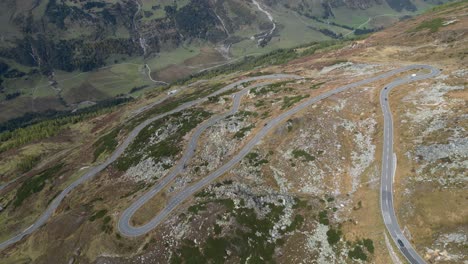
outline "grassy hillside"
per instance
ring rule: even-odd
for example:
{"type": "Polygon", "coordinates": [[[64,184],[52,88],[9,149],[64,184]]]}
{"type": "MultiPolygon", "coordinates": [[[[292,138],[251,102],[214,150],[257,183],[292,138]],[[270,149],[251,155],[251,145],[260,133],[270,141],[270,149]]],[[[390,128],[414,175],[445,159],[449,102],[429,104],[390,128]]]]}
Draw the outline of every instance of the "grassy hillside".
{"type": "Polygon", "coordinates": [[[0,31],[2,35],[0,48],[0,122],[31,112],[39,112],[47,110],[68,110],[78,108],[89,103],[124,95],[135,97],[154,85],[153,80],[171,82],[208,68],[239,60],[246,56],[265,54],[279,48],[289,48],[314,41],[346,38],[375,31],[406,17],[419,13],[434,4],[427,1],[411,1],[405,0],[376,2],[369,0],[324,3],[313,0],[301,1],[259,1],[262,11],[251,1],[235,0],[206,1],[201,0],[156,1],[152,0],[131,0],[119,1],[111,0],[84,1],[68,0],[26,1],[7,0],[0,3],[0,31]],[[273,22],[269,20],[265,12],[271,14],[273,22]],[[276,29],[270,34],[274,22],[276,29]]]}

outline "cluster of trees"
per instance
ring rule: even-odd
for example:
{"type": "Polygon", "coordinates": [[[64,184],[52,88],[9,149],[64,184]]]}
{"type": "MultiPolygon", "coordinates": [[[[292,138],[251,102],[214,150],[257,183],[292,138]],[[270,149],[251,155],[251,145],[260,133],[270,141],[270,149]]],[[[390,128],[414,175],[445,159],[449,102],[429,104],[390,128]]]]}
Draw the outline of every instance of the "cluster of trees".
{"type": "Polygon", "coordinates": [[[14,93],[6,94],[5,96],[5,100],[13,100],[13,99],[18,97],[22,94],[19,92],[12,92],[14,93]]]}
{"type": "MultiPolygon", "coordinates": [[[[362,35],[378,31],[383,29],[383,27],[374,28],[368,29],[367,28],[361,29],[356,29],[350,26],[336,23],[337,22],[329,21],[325,21],[315,16],[311,15],[307,13],[301,13],[301,15],[303,15],[318,22],[322,23],[326,23],[335,26],[343,28],[354,31],[355,36],[356,35],[362,35]]],[[[342,38],[342,34],[338,33],[338,34],[330,30],[326,29],[320,29],[312,28],[319,31],[323,34],[336,39],[342,38]]]]}
{"type": "MultiPolygon", "coordinates": [[[[3,80],[4,82],[3,78],[16,78],[21,77],[25,75],[25,73],[20,71],[16,69],[11,69],[8,64],[4,63],[5,62],[0,61],[0,93],[4,93],[3,80]]],[[[20,96],[22,94],[18,91],[17,91],[5,95],[5,100],[12,100],[20,96]]]]}
{"type": "Polygon", "coordinates": [[[409,0],[386,0],[386,1],[391,8],[399,12],[400,12],[403,10],[405,10],[413,12],[417,10],[416,6],[409,0]]]}
{"type": "Polygon", "coordinates": [[[360,29],[356,29],[354,32],[355,35],[362,35],[372,33],[383,29],[383,27],[377,27],[379,28],[374,28],[366,29],[368,28],[360,29]]]}
{"type": "Polygon", "coordinates": [[[56,135],[61,131],[67,128],[70,124],[75,124],[86,119],[97,116],[112,110],[113,106],[119,105],[127,102],[131,100],[130,98],[116,98],[103,101],[93,106],[76,111],[72,113],[68,111],[59,112],[53,111],[44,114],[38,113],[29,113],[22,117],[11,120],[3,124],[0,124],[0,153],[10,149],[18,147],[33,141],[38,140],[56,135]]]}
{"type": "Polygon", "coordinates": [[[83,6],[84,9],[89,10],[87,9],[98,8],[102,8],[106,6],[106,3],[102,2],[101,2],[89,1],[91,2],[86,2],[83,6]]]}
{"type": "MultiPolygon", "coordinates": [[[[49,0],[43,17],[39,19],[41,23],[30,14],[20,14],[16,16],[15,22],[22,30],[24,37],[16,40],[15,46],[0,48],[0,57],[11,59],[28,66],[40,66],[42,74],[48,75],[54,68],[66,71],[72,71],[76,70],[87,71],[95,69],[104,65],[111,54],[139,55],[141,51],[138,42],[133,41],[133,38],[118,38],[110,37],[104,32],[114,32],[119,27],[123,27],[132,32],[133,28],[132,19],[137,6],[132,2],[120,2],[113,4],[108,4],[98,1],[83,2],[83,7],[67,5],[65,1],[49,0]],[[61,38],[63,32],[70,26],[81,28],[92,24],[94,28],[85,35],[74,38],[61,38]],[[88,11],[93,8],[102,8],[102,10],[88,11]]],[[[10,71],[2,74],[9,74],[11,78],[25,73],[10,71]]],[[[4,65],[0,63],[0,72],[5,71],[4,65]]]]}
{"type": "Polygon", "coordinates": [[[86,20],[93,21],[93,17],[89,14],[85,12],[81,9],[75,6],[68,6],[63,2],[59,4],[56,0],[49,0],[48,4],[47,4],[45,13],[48,18],[50,22],[54,24],[61,29],[65,29],[65,20],[68,16],[73,20],[86,20]]]}
{"type": "Polygon", "coordinates": [[[89,41],[85,39],[81,39],[53,40],[42,34],[38,34],[35,38],[29,36],[17,42],[17,46],[9,49],[0,50],[0,56],[7,58],[14,59],[19,63],[30,66],[36,66],[37,62],[31,55],[31,49],[35,50],[34,54],[41,62],[41,71],[44,75],[48,73],[53,69],[58,69],[66,71],[73,71],[77,70],[84,71],[89,71],[100,67],[104,65],[107,58],[112,54],[124,54],[131,56],[140,52],[140,47],[130,39],[120,38],[122,39],[111,38],[95,41],[89,41]]]}
{"type": "Polygon", "coordinates": [[[320,29],[318,29],[318,31],[325,35],[330,37],[334,39],[337,39],[342,38],[342,34],[340,33],[338,33],[338,34],[331,30],[324,28],[320,29]]]}
{"type": "Polygon", "coordinates": [[[209,31],[215,30],[218,20],[212,10],[208,2],[203,0],[191,0],[190,3],[179,9],[175,6],[166,6],[165,8],[166,16],[170,19],[174,20],[178,29],[181,31],[184,36],[188,36],[196,38],[207,38],[209,31]]]}
{"type": "Polygon", "coordinates": [[[2,75],[8,71],[9,69],[9,68],[8,64],[4,63],[5,62],[0,61],[0,75],[2,75]]]}
{"type": "Polygon", "coordinates": [[[73,117],[57,119],[53,120],[45,121],[25,128],[21,128],[17,129],[12,132],[5,132],[0,135],[0,152],[3,152],[13,148],[21,146],[32,141],[50,137],[56,135],[66,127],[63,127],[67,124],[72,124],[82,120],[80,117],[74,116],[73,117]]]}

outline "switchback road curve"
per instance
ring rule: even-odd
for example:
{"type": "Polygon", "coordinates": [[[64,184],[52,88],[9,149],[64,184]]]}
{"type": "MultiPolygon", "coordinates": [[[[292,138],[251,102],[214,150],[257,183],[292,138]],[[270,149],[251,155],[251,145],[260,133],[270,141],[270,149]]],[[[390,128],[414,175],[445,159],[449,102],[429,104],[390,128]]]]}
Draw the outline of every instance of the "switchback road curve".
{"type": "MultiPolygon", "coordinates": [[[[416,75],[396,80],[390,83],[382,90],[380,98],[384,119],[384,150],[382,163],[381,196],[381,209],[386,227],[394,241],[404,256],[412,263],[425,263],[411,246],[402,233],[397,221],[393,206],[392,186],[394,169],[393,152],[393,125],[387,98],[390,91],[395,87],[404,84],[433,77],[440,73],[439,69],[426,65],[410,65],[367,79],[331,90],[308,100],[272,119],[230,160],[222,166],[198,182],[186,188],[172,198],[162,210],[146,224],[136,227],[130,224],[131,217],[149,200],[165,187],[169,181],[165,178],[123,212],[118,224],[118,229],[124,236],[133,237],[144,235],[159,225],[176,207],[207,185],[225,173],[244,158],[254,147],[258,143],[277,125],[283,122],[291,116],[313,104],[321,100],[338,93],[401,73],[413,70],[429,70],[431,73],[416,75]]],[[[208,126],[214,124],[215,120],[220,120],[224,115],[214,118],[212,122],[208,122],[198,129],[192,137],[185,153],[193,153],[197,144],[196,140],[208,126]]],[[[168,177],[172,180],[180,171],[192,155],[184,156],[168,177]]],[[[241,95],[237,94],[235,98],[233,109],[228,113],[231,114],[238,110],[241,95]]]]}
{"type": "MultiPolygon", "coordinates": [[[[410,65],[328,91],[318,96],[311,98],[270,120],[265,125],[234,157],[222,166],[198,182],[183,190],[170,200],[164,209],[145,225],[136,227],[130,225],[130,219],[137,210],[153,197],[178,174],[162,177],[158,183],[123,212],[118,224],[118,229],[124,236],[135,237],[145,234],[156,227],[181,203],[201,189],[225,173],[241,160],[277,125],[283,122],[291,116],[319,101],[338,93],[396,75],[410,70],[429,70],[429,73],[398,79],[390,83],[381,91],[380,98],[384,119],[384,143],[382,165],[381,194],[381,210],[385,225],[392,238],[404,256],[412,263],[425,263],[414,250],[404,236],[398,224],[393,207],[393,196],[392,188],[394,168],[393,151],[393,126],[388,99],[388,94],[394,87],[404,84],[437,76],[441,71],[429,65],[410,65]]],[[[48,220],[65,196],[81,183],[93,177],[118,158],[143,128],[157,119],[188,108],[206,100],[208,96],[184,104],[173,110],[146,120],[136,127],[127,138],[104,163],[94,167],[86,174],[66,188],[49,206],[37,221],[30,227],[7,241],[0,243],[0,250],[20,240],[25,236],[35,231],[48,220]]],[[[181,160],[173,171],[178,171],[177,167],[183,168],[193,154],[187,155],[187,150],[194,150],[197,144],[198,139],[203,131],[218,120],[237,111],[244,91],[241,91],[234,96],[233,108],[229,113],[215,117],[204,123],[198,128],[192,137],[181,160]]],[[[275,75],[259,76],[246,79],[233,83],[210,95],[215,96],[235,87],[245,82],[264,79],[291,78],[298,79],[302,77],[291,75],[273,74],[275,75]]]]}
{"type": "Polygon", "coordinates": [[[174,113],[182,111],[198,104],[206,101],[209,97],[219,95],[244,83],[252,81],[263,80],[288,79],[301,79],[302,77],[296,75],[284,74],[273,74],[268,75],[252,77],[241,80],[228,85],[217,91],[203,98],[198,99],[183,104],[172,110],[148,119],[144,121],[132,130],[124,141],[119,145],[111,156],[104,162],[91,168],[89,171],[63,190],[49,205],[37,220],[29,227],[24,230],[20,233],[0,243],[0,251],[11,245],[19,241],[39,228],[51,217],[62,201],[69,193],[79,185],[95,176],[109,165],[119,158],[141,130],[154,121],[174,113]]]}

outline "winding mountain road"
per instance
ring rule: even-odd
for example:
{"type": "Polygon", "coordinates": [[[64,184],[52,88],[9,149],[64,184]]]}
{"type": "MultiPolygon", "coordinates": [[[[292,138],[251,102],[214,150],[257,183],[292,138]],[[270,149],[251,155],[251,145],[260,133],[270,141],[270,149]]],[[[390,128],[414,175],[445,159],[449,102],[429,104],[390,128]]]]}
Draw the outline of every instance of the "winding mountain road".
{"type": "Polygon", "coordinates": [[[118,230],[127,237],[134,237],[144,235],[159,225],[176,207],[207,185],[225,173],[244,158],[275,126],[285,121],[291,116],[317,102],[338,93],[379,80],[384,79],[403,72],[413,70],[430,70],[429,74],[422,74],[393,81],[382,90],[380,99],[384,116],[384,152],[382,164],[381,209],[385,224],[392,238],[404,256],[413,264],[424,262],[412,247],[402,233],[397,222],[393,206],[392,194],[393,174],[395,169],[392,152],[393,140],[393,126],[387,98],[389,93],[394,87],[411,82],[430,78],[438,75],[440,71],[432,66],[424,65],[410,65],[367,79],[331,90],[308,100],[272,119],[230,160],[222,166],[198,182],[186,188],[172,198],[162,210],[146,224],[136,227],[131,225],[130,221],[132,217],[144,204],[158,193],[180,172],[193,154],[199,137],[205,129],[224,117],[237,111],[243,93],[236,94],[233,108],[229,113],[213,118],[198,129],[192,137],[183,157],[174,170],[159,183],[136,201],[122,213],[118,226],[118,230]]]}
{"type": "MultiPolygon", "coordinates": [[[[148,223],[143,226],[138,227],[134,227],[129,223],[135,212],[158,193],[178,175],[183,172],[190,159],[194,156],[197,144],[202,133],[208,128],[212,126],[219,121],[238,112],[240,105],[242,96],[246,94],[250,89],[265,85],[264,83],[250,86],[250,87],[234,94],[233,97],[233,108],[228,112],[211,118],[196,129],[191,137],[182,157],[174,168],[169,173],[159,180],[159,182],[123,212],[119,220],[118,227],[119,231],[124,235],[129,236],[137,236],[145,234],[157,226],[160,222],[159,220],[155,220],[148,223]]],[[[173,205],[177,207],[177,204],[173,205]]]]}
{"type": "Polygon", "coordinates": [[[172,110],[148,119],[144,121],[132,130],[124,141],[119,145],[111,156],[104,162],[91,168],[89,171],[63,190],[49,205],[37,220],[29,227],[24,230],[20,233],[0,243],[0,251],[11,245],[17,242],[38,229],[51,217],[62,201],[69,193],[79,185],[95,176],[109,165],[119,158],[141,130],[154,121],[174,113],[182,111],[200,103],[207,101],[209,97],[218,95],[246,82],[261,80],[290,79],[299,79],[303,77],[295,75],[283,74],[270,74],[272,75],[259,76],[247,78],[228,85],[206,97],[185,103],[172,110]]]}
{"type": "MultiPolygon", "coordinates": [[[[194,154],[198,140],[203,132],[210,126],[229,115],[236,113],[239,109],[241,98],[251,87],[236,93],[234,97],[232,109],[227,113],[213,117],[199,126],[192,135],[181,159],[173,170],[123,212],[118,223],[118,230],[127,237],[135,237],[145,234],[159,225],[176,207],[207,185],[225,173],[244,158],[274,127],[285,121],[291,116],[324,99],[347,90],[390,77],[405,72],[413,70],[425,70],[429,72],[398,79],[386,85],[380,93],[380,101],[384,118],[384,134],[382,164],[381,193],[381,210],[385,225],[389,233],[403,255],[407,258],[410,263],[419,264],[425,263],[412,247],[401,231],[394,211],[392,186],[396,165],[393,152],[393,123],[388,98],[390,91],[397,86],[437,76],[440,72],[439,69],[426,65],[409,65],[366,79],[339,87],[309,99],[268,121],[254,137],[248,141],[232,159],[204,178],[175,195],[159,213],[145,225],[134,227],[129,223],[136,211],[159,192],[183,170],[185,165],[194,154]]],[[[258,76],[242,80],[231,84],[206,97],[185,103],[173,110],[146,120],[136,127],[125,140],[105,162],[94,167],[87,173],[69,186],[56,197],[46,210],[36,222],[23,232],[4,242],[0,243],[0,250],[20,240],[25,236],[35,231],[47,221],[67,194],[80,184],[96,175],[120,156],[142,129],[154,121],[163,117],[183,110],[207,100],[208,96],[215,96],[234,88],[243,83],[257,80],[291,78],[289,79],[300,79],[300,76],[283,74],[272,74],[274,75],[258,76]]]]}

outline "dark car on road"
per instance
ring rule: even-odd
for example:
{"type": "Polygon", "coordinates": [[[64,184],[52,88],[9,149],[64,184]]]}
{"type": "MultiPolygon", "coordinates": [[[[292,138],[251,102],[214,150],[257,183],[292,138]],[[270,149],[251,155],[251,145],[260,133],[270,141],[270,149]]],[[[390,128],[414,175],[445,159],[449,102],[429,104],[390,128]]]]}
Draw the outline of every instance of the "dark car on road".
{"type": "Polygon", "coordinates": [[[397,239],[397,241],[400,246],[400,247],[404,247],[404,243],[399,239],[397,239]]]}

